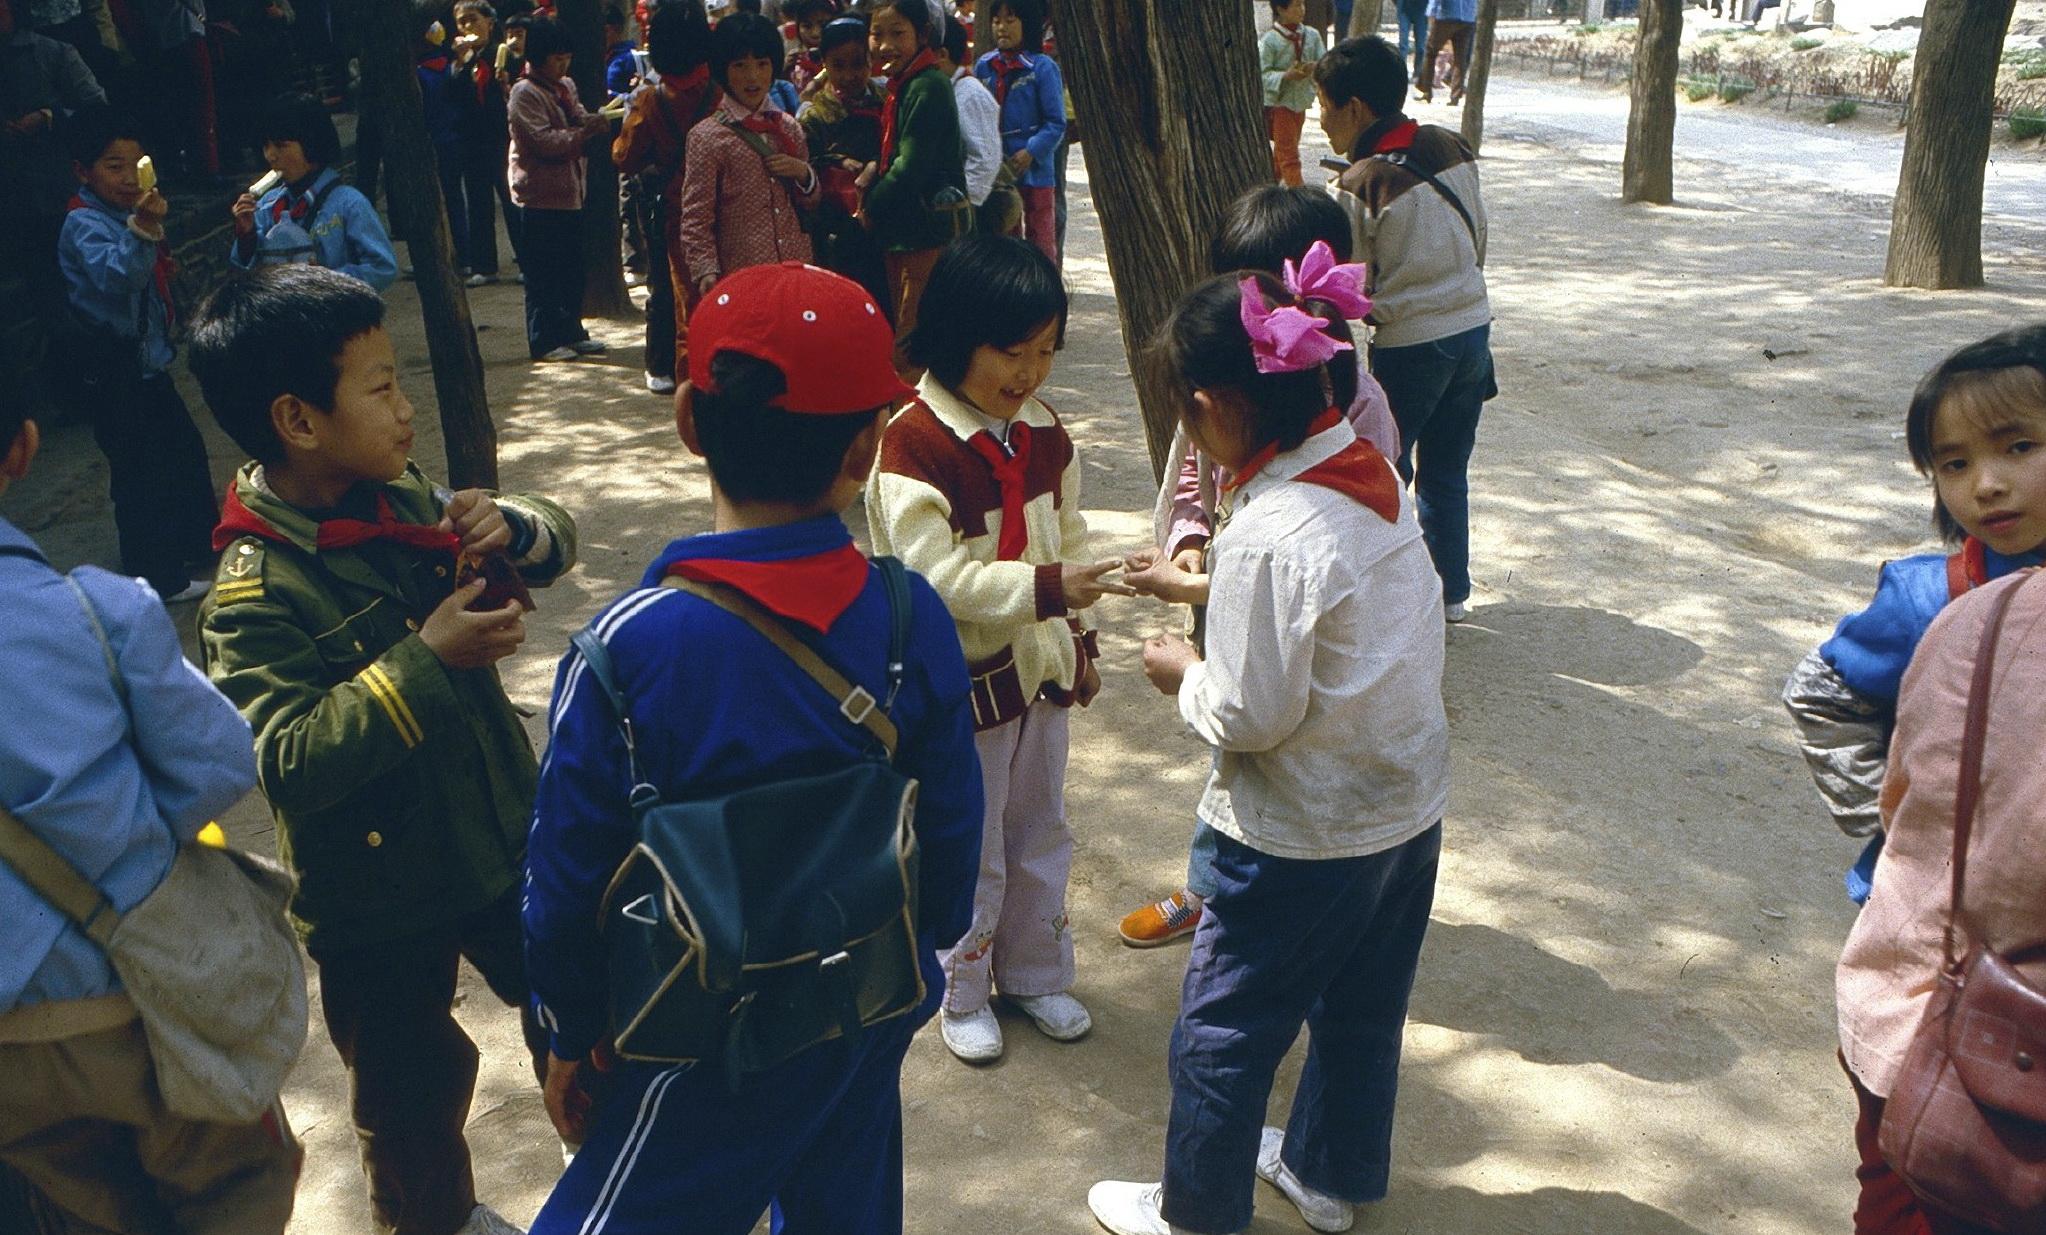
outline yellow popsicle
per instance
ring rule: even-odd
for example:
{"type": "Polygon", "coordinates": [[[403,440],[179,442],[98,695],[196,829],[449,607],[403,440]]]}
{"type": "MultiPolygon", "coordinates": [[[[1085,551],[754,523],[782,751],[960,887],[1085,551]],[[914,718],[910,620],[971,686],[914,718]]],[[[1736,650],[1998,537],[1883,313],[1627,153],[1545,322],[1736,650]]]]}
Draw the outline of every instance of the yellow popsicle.
{"type": "Polygon", "coordinates": [[[217,822],[209,822],[197,834],[196,839],[202,844],[217,848],[228,848],[228,842],[224,831],[217,822]]]}
{"type": "Polygon", "coordinates": [[[426,41],[433,46],[441,46],[446,40],[446,31],[441,22],[435,21],[429,27],[426,33],[426,41]]]}
{"type": "Polygon", "coordinates": [[[138,160],[136,169],[138,185],[142,192],[146,193],[154,189],[157,184],[157,176],[151,156],[144,155],[138,160]]]}

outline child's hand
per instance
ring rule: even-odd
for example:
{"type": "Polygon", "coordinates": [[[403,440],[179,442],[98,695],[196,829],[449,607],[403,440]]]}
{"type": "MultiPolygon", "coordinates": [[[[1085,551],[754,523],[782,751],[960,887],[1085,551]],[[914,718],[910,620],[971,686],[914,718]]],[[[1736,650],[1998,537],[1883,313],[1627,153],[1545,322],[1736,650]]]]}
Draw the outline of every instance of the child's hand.
{"type": "Polygon", "coordinates": [[[1173,634],[1156,636],[1146,641],[1143,650],[1143,668],[1147,677],[1164,695],[1176,695],[1189,668],[1201,659],[1191,643],[1181,636],[1173,634]]]}
{"type": "Polygon", "coordinates": [[[1028,150],[1024,149],[1009,157],[1004,163],[1013,176],[1020,177],[1033,165],[1033,157],[1028,150]]]}
{"type": "Polygon", "coordinates": [[[592,1050],[587,1060],[564,1060],[549,1054],[547,1075],[543,1088],[543,1103],[551,1122],[564,1143],[580,1148],[587,1137],[589,1116],[594,1104],[592,1086],[584,1080],[583,1067],[588,1066],[600,1074],[610,1072],[617,1061],[609,1042],[600,1041],[592,1050]]]}
{"type": "Polygon", "coordinates": [[[460,539],[463,549],[481,555],[507,549],[512,541],[511,530],[503,512],[482,489],[470,489],[454,493],[445,504],[441,529],[453,533],[460,539]]]}
{"type": "Polygon", "coordinates": [[[869,187],[878,176],[879,170],[877,162],[869,162],[861,168],[855,182],[857,188],[864,190],[869,187]]]}
{"type": "Polygon", "coordinates": [[[768,171],[775,176],[798,181],[807,179],[812,173],[811,165],[806,161],[784,153],[778,152],[767,157],[765,163],[768,171]]]}
{"type": "Polygon", "coordinates": [[[134,208],[133,212],[139,225],[145,230],[160,232],[169,209],[167,201],[158,189],[152,188],[142,195],[134,208]]]}
{"type": "Polygon", "coordinates": [[[1090,607],[1105,595],[1136,596],[1136,591],[1122,584],[1103,581],[1103,576],[1122,569],[1122,561],[1115,559],[1108,559],[1086,566],[1064,565],[1062,570],[1063,593],[1068,609],[1074,611],[1083,610],[1090,607]]]}
{"type": "Polygon", "coordinates": [[[244,236],[251,235],[255,232],[255,216],[257,208],[257,199],[251,194],[245,192],[238,197],[231,207],[235,234],[244,236]]]}
{"type": "Polygon", "coordinates": [[[1082,653],[1075,688],[1075,698],[1078,706],[1086,708],[1100,695],[1102,685],[1098,670],[1093,660],[1082,653]]]}
{"type": "Polygon", "coordinates": [[[700,276],[696,281],[696,288],[699,295],[705,295],[719,280],[719,276],[714,274],[700,276]]]}
{"type": "Polygon", "coordinates": [[[1209,577],[1202,569],[1202,555],[1200,549],[1187,549],[1164,561],[1156,561],[1147,567],[1125,572],[1123,580],[1140,594],[1179,604],[1206,604],[1209,592],[1209,577]]]}
{"type": "Polygon", "coordinates": [[[458,669],[486,668],[513,654],[524,640],[523,608],[515,601],[494,612],[469,612],[466,608],[483,594],[488,582],[480,578],[454,590],[421,625],[418,636],[446,667],[458,669]]]}

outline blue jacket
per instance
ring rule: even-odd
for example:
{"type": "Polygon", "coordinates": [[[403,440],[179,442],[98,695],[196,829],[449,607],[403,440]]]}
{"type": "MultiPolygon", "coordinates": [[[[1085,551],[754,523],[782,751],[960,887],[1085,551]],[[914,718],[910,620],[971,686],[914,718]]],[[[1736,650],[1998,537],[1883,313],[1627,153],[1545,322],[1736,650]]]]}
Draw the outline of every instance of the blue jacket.
{"type": "Polygon", "coordinates": [[[463,108],[455,96],[456,92],[468,88],[456,75],[450,59],[445,54],[436,53],[422,59],[415,68],[420,88],[426,129],[437,149],[444,151],[458,144],[462,136],[463,108]]]}
{"type": "MultiPolygon", "coordinates": [[[[317,215],[303,223],[314,239],[319,265],[357,277],[382,293],[397,281],[398,264],[388,235],[370,200],[350,185],[338,185],[326,197],[317,215]]],[[[299,197],[316,198],[327,185],[339,179],[339,172],[330,168],[320,172],[302,196],[290,186],[276,187],[259,200],[255,217],[256,234],[246,249],[237,242],[230,249],[230,263],[244,269],[254,266],[260,240],[299,197]]]]}
{"type": "Polygon", "coordinates": [[[155,288],[154,277],[159,247],[128,227],[129,214],[111,205],[84,187],[77,194],[83,205],[66,214],[60,234],[58,256],[71,306],[86,325],[106,328],[122,338],[137,340],[137,356],[144,373],[160,373],[169,366],[174,356],[169,308],[155,288]]]}
{"type": "MultiPolygon", "coordinates": [[[[95,607],[129,698],[124,706],[104,653],[76,593],[22,532],[0,518],[0,699],[6,699],[5,724],[0,726],[0,802],[95,882],[119,910],[130,909],[161,883],[176,849],[256,785],[251,731],[235,710],[182,655],[174,625],[155,594],[139,582],[87,567],[73,574],[95,607]]],[[[0,864],[0,1012],[44,1001],[93,997],[120,987],[101,950],[0,864]]]]}
{"type": "MultiPolygon", "coordinates": [[[[1854,691],[1888,707],[1895,707],[1903,676],[1919,643],[1932,621],[1950,600],[1945,554],[1924,554],[1888,562],[1882,567],[1877,591],[1868,608],[1842,618],[1833,635],[1819,649],[1822,657],[1854,691]]],[[[1985,549],[1984,562],[1989,580],[2046,561],[2046,553],[2036,552],[2012,558],[1985,549]]]]}
{"type": "MultiPolygon", "coordinates": [[[[658,587],[672,562],[712,560],[775,563],[801,573],[808,558],[841,550],[853,543],[842,520],[825,516],[779,527],[691,537],[671,543],[646,571],[642,587],[609,606],[590,626],[609,650],[633,716],[641,772],[669,801],[721,794],[769,778],[848,765],[863,755],[865,738],[814,681],[739,619],[683,591],[658,587]]],[[[580,1059],[607,1030],[598,907],[609,880],[637,838],[627,799],[632,784],[617,723],[573,649],[558,671],[528,853],[525,916],[529,977],[557,1058],[580,1059]]],[[[901,734],[896,767],[921,782],[915,827],[920,846],[919,939],[928,997],[919,1020],[935,1011],[944,986],[935,953],[956,942],[970,924],[982,829],[982,782],[973,736],[967,672],[952,618],[929,584],[912,575],[913,621],[908,675],[892,712],[901,734]]],[[[865,587],[820,638],[825,654],[878,697],[882,696],[890,625],[885,586],[870,569],[865,587]]]]}
{"type": "Polygon", "coordinates": [[[1477,0],[1429,0],[1427,14],[1431,20],[1438,19],[1475,22],[1478,5],[1477,0]]]}
{"type": "Polygon", "coordinates": [[[605,84],[608,97],[613,99],[631,92],[640,73],[640,64],[634,44],[630,40],[613,45],[607,52],[605,75],[605,84]]]}
{"type": "Polygon", "coordinates": [[[1054,157],[1066,131],[1063,81],[1056,61],[1041,53],[1020,53],[1032,65],[1029,71],[1012,78],[1006,99],[999,88],[996,64],[1001,52],[990,52],[980,58],[974,68],[975,75],[1000,100],[1001,114],[1000,125],[1005,159],[1026,148],[1031,152],[1032,166],[1017,180],[1021,187],[1046,187],[1056,184],[1054,157]]]}

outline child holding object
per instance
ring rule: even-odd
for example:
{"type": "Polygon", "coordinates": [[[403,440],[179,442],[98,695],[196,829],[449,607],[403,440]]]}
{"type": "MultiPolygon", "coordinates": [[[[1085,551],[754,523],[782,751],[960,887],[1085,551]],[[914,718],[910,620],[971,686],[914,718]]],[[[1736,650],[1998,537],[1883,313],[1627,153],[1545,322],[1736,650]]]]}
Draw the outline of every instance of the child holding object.
{"type": "Polygon", "coordinates": [[[1214,543],[1205,656],[1177,635],[1149,640],[1144,671],[1218,755],[1198,812],[1216,834],[1215,887],[1195,938],[1170,1051],[1172,1095],[1162,1184],[1101,1182],[1088,1195],[1096,1219],[1116,1235],[1229,1234],[1249,1226],[1256,1177],[1273,1182],[1317,1231],[1347,1230],[1355,1204],[1383,1197],[1388,1183],[1394,1098],[1407,1002],[1432,902],[1448,787],[1441,595],[1410,499],[1382,454],[1359,441],[1326,396],[1327,365],[1349,362],[1350,345],[1269,274],[1216,277],[1190,293],[1160,333],[1159,351],[1183,384],[1182,420],[1195,444],[1232,471],[1236,514],[1214,543]],[[1263,1127],[1274,1072],[1305,1025],[1311,1044],[1287,1128],[1263,1127]]]}
{"type": "Polygon", "coordinates": [[[1058,63],[1044,52],[1045,8],[1041,0],[998,0],[993,9],[992,23],[997,49],[980,57],[974,72],[992,93],[999,109],[1004,162],[1014,179],[1023,201],[1023,235],[1057,264],[1061,258],[1056,212],[1057,186],[1053,159],[1067,133],[1063,84],[1058,63]]]}
{"type": "Polygon", "coordinates": [[[605,116],[585,111],[568,76],[574,47],[567,30],[552,19],[539,19],[527,29],[525,74],[512,89],[509,102],[511,196],[522,211],[526,319],[529,353],[534,360],[571,361],[582,355],[602,355],[607,348],[591,337],[580,319],[584,291],[580,220],[586,189],[585,147],[609,128],[605,116]]]}
{"type": "Polygon", "coordinates": [[[234,238],[229,256],[231,264],[241,268],[270,264],[312,263],[350,275],[383,292],[397,280],[398,267],[390,239],[372,203],[358,190],[341,182],[340,173],[331,166],[341,154],[339,135],[324,104],[312,96],[300,94],[281,97],[262,118],[263,155],[275,177],[263,178],[274,186],[261,193],[243,193],[232,206],[234,238]]]}
{"type": "Polygon", "coordinates": [[[1307,0],[1271,0],[1273,27],[1262,35],[1259,47],[1264,104],[1276,175],[1284,186],[1302,185],[1300,146],[1308,106],[1314,101],[1313,70],[1325,51],[1322,34],[1304,23],[1307,0]]]}

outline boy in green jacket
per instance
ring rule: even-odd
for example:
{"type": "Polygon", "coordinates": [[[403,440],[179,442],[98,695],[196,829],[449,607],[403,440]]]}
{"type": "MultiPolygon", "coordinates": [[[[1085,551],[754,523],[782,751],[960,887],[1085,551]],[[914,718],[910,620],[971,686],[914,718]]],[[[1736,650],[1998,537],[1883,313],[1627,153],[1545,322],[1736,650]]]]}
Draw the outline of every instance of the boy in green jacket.
{"type": "Polygon", "coordinates": [[[237,474],[213,541],[222,555],[214,591],[200,611],[203,662],[254,729],[259,779],[277,820],[280,854],[301,881],[292,909],[317,968],[327,1029],[350,1074],[354,1115],[377,1228],[403,1235],[499,1234],[514,1229],[476,1200],[463,1130],[477,1072],[477,1050],[451,1016],[458,961],[467,956],[499,998],[521,1009],[538,1077],[547,1043],[532,1014],[521,946],[519,884],[538,771],[533,750],[492,666],[515,651],[525,634],[518,599],[475,612],[485,582],[457,586],[458,560],[503,553],[526,583],[548,584],[574,564],[576,527],[564,510],[543,500],[436,489],[410,461],[413,410],[399,387],[381,297],[361,281],[319,267],[291,264],[237,277],[209,298],[193,327],[189,360],[218,423],[256,459],[237,474]]]}

